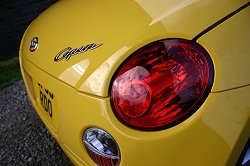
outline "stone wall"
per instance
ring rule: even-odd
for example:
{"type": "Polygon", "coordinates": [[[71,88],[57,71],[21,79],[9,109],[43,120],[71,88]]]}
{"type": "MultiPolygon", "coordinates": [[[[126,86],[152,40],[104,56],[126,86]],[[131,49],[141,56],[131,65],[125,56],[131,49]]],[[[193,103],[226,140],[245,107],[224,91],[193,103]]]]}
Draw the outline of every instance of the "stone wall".
{"type": "Polygon", "coordinates": [[[21,39],[24,32],[28,26],[31,22],[33,20],[43,11],[50,6],[56,2],[58,0],[20,0],[16,1],[10,0],[0,0],[0,61],[3,61],[18,56],[18,52],[21,39]]]}

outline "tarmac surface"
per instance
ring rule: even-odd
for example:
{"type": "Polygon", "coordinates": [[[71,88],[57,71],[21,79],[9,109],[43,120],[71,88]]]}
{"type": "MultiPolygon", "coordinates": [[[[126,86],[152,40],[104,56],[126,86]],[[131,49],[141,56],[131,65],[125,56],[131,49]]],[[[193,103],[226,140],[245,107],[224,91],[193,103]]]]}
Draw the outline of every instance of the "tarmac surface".
{"type": "Polygon", "coordinates": [[[43,165],[47,166],[52,165],[59,165],[68,166],[73,165],[64,153],[53,137],[51,136],[32,106],[29,100],[22,80],[16,82],[10,86],[0,90],[0,166],[11,165],[43,165]]]}

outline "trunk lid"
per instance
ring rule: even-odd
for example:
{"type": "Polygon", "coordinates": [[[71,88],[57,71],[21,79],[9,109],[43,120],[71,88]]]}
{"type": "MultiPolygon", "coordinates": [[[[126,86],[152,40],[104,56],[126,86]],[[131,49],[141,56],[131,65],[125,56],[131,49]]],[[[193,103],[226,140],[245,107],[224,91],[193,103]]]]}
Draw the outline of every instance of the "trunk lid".
{"type": "Polygon", "coordinates": [[[215,1],[203,2],[205,1],[191,1],[181,0],[173,1],[147,2],[140,0],[135,1],[131,0],[121,1],[118,2],[114,0],[106,1],[89,1],[77,0],[75,1],[60,1],[51,7],[34,20],[26,32],[21,48],[21,52],[25,58],[42,70],[68,84],[78,90],[88,93],[103,97],[108,96],[108,88],[112,75],[121,62],[133,51],[149,42],[163,38],[172,37],[192,38],[213,23],[217,21],[244,3],[243,1],[232,1],[234,5],[225,6],[223,3],[215,1]],[[29,49],[30,42],[34,37],[38,37],[39,46],[37,50],[32,52],[29,49]],[[195,25],[187,21],[194,18],[200,23],[195,25]],[[208,15],[211,10],[220,11],[213,15],[208,15]],[[197,12],[201,14],[198,17],[197,12]]]}

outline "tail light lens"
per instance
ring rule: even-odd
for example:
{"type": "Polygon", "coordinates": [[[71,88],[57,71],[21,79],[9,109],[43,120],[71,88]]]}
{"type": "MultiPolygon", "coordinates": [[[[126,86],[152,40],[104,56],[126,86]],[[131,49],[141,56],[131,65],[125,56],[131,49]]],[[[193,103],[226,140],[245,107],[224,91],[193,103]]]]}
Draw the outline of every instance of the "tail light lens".
{"type": "Polygon", "coordinates": [[[145,46],[136,51],[123,62],[114,75],[112,84],[111,85],[111,105],[116,116],[123,122],[131,127],[143,130],[156,130],[171,127],[183,121],[195,112],[201,105],[209,94],[212,86],[214,75],[214,70],[212,61],[206,50],[196,42],[183,39],[167,39],[156,41],[145,46]]]}

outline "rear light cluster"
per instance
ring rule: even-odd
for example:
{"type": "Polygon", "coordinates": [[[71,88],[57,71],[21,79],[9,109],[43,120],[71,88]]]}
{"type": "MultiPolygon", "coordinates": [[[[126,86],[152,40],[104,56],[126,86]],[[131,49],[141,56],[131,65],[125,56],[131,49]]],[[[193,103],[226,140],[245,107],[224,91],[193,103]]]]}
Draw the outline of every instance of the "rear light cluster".
{"type": "Polygon", "coordinates": [[[121,121],[130,126],[142,130],[157,130],[173,126],[183,121],[195,112],[201,105],[209,94],[212,86],[214,75],[214,70],[212,61],[209,55],[204,48],[195,42],[183,39],[167,39],[156,41],[145,46],[136,51],[123,62],[114,75],[111,87],[111,103],[114,113],[121,121]]]}

